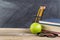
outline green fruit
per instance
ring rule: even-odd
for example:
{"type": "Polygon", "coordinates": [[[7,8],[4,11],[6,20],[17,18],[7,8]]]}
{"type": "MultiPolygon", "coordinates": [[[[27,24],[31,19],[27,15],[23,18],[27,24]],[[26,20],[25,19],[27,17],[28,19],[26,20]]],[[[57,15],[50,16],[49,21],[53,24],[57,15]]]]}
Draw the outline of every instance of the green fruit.
{"type": "Polygon", "coordinates": [[[30,31],[34,34],[36,34],[42,31],[42,25],[38,23],[32,23],[30,27],[30,31]]]}

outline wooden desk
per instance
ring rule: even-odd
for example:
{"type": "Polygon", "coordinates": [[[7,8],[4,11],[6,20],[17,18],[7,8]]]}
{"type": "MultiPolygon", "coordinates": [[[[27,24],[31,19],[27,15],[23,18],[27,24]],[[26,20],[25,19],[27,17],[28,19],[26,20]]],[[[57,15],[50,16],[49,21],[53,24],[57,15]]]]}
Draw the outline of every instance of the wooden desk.
{"type": "Polygon", "coordinates": [[[27,29],[25,28],[0,28],[0,40],[60,40],[60,38],[59,37],[53,38],[41,37],[34,35],[36,34],[31,34],[28,28],[27,29]],[[28,35],[27,36],[27,34],[28,34],[28,35]]]}

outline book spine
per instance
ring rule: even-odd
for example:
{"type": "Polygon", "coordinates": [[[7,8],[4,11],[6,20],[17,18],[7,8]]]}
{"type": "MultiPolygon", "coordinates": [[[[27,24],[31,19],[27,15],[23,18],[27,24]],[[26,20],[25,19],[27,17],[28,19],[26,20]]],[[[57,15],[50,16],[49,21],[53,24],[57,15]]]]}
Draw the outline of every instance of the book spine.
{"type": "Polygon", "coordinates": [[[39,21],[39,23],[48,25],[59,26],[60,26],[60,23],[51,22],[43,21],[39,21]]]}

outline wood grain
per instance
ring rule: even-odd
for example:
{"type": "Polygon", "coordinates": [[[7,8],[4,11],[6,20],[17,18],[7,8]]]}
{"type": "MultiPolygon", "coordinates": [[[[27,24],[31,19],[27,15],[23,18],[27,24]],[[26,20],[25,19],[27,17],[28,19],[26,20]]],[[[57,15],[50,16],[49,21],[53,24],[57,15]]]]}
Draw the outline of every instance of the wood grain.
{"type": "Polygon", "coordinates": [[[0,40],[58,40],[56,39],[60,40],[60,38],[59,37],[53,38],[41,37],[40,37],[35,34],[31,34],[29,30],[29,28],[0,28],[0,40]],[[18,34],[22,34],[23,35],[18,35],[18,34]],[[13,34],[15,35],[10,35],[13,34]],[[16,33],[17,33],[17,34],[16,35],[16,33]],[[8,34],[8,35],[7,36],[7,34],[8,34]],[[30,35],[27,35],[28,34],[30,35]]]}

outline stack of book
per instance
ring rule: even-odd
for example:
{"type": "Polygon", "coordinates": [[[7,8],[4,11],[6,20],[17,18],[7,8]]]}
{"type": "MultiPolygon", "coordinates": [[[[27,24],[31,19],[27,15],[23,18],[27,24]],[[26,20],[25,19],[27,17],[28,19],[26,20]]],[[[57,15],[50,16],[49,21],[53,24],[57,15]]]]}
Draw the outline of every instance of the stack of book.
{"type": "Polygon", "coordinates": [[[51,32],[59,33],[60,35],[60,18],[59,20],[57,19],[50,19],[41,21],[38,22],[44,26],[44,30],[53,31],[51,32]]]}

